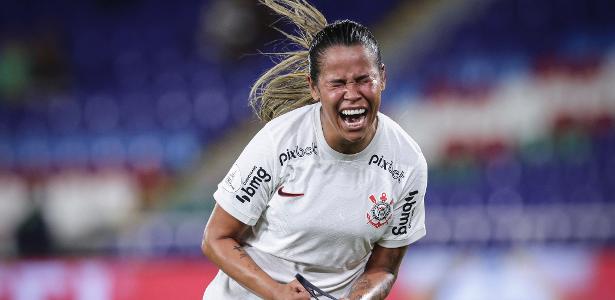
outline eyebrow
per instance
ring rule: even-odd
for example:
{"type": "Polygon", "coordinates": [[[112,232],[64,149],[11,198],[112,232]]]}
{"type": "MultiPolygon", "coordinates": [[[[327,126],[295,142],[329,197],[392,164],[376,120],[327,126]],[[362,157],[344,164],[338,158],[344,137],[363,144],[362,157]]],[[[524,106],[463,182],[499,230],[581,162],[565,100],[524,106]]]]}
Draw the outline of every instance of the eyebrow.
{"type": "MultiPolygon", "coordinates": [[[[334,79],[327,80],[327,83],[332,84],[345,84],[347,80],[339,78],[336,78],[334,79]]],[[[363,74],[356,77],[355,76],[354,82],[358,82],[362,80],[370,78],[372,76],[369,74],[363,74]]]]}

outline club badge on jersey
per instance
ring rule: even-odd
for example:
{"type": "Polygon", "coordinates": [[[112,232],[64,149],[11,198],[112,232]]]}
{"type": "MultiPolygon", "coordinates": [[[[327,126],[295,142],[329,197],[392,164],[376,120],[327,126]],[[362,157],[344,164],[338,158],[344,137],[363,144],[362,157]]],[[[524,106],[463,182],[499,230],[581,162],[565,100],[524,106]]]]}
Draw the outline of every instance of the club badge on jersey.
{"type": "Polygon", "coordinates": [[[392,209],[393,199],[388,201],[386,193],[383,192],[377,200],[373,194],[368,197],[370,201],[374,204],[371,209],[367,212],[366,216],[369,224],[376,228],[378,228],[388,223],[392,216],[392,209]]]}

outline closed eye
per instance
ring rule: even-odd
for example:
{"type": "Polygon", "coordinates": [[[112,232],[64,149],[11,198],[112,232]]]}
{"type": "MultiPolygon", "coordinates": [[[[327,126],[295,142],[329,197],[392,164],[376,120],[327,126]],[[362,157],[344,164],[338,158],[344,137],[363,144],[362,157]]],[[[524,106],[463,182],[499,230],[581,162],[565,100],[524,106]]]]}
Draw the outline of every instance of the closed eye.
{"type": "Polygon", "coordinates": [[[361,76],[356,79],[356,82],[360,84],[368,83],[372,81],[370,76],[368,75],[363,75],[365,76],[361,76]]]}
{"type": "Polygon", "coordinates": [[[334,87],[340,87],[345,85],[347,83],[343,80],[333,80],[329,82],[329,86],[334,87]]]}

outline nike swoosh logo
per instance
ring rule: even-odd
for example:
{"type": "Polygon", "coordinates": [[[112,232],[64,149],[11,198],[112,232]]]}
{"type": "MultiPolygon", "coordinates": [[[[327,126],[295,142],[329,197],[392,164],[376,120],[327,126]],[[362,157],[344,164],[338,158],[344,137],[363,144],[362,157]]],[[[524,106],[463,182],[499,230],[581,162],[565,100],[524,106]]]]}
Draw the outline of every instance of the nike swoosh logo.
{"type": "Polygon", "coordinates": [[[278,195],[279,195],[283,197],[295,197],[304,196],[304,194],[303,193],[297,194],[299,193],[288,193],[283,191],[284,186],[281,186],[278,190],[278,195]]]}

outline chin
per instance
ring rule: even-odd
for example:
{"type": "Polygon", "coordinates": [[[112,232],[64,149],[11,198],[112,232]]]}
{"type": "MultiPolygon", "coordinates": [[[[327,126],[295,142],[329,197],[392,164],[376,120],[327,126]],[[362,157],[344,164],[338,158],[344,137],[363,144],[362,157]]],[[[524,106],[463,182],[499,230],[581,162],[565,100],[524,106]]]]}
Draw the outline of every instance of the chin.
{"type": "Polygon", "coordinates": [[[357,132],[347,133],[344,135],[344,139],[349,143],[351,144],[358,143],[364,140],[366,133],[362,131],[361,132],[357,132]]]}

